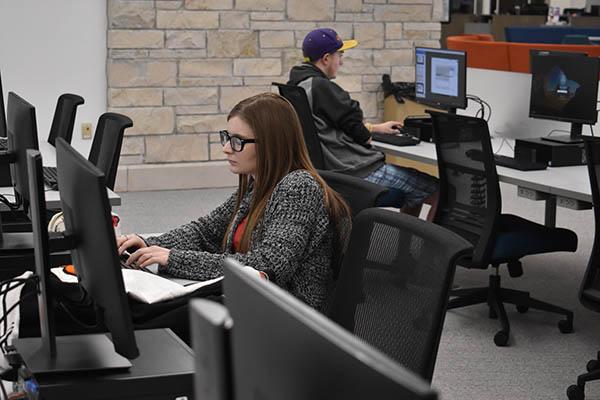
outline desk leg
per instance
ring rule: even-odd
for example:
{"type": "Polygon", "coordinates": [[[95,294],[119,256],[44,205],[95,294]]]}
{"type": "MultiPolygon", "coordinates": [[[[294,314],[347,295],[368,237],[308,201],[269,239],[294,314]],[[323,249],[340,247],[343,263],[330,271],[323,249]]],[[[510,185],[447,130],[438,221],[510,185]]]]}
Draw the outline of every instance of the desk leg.
{"type": "Polygon", "coordinates": [[[546,200],[545,207],[545,225],[549,227],[556,227],[556,196],[554,196],[550,195],[546,200]]]}

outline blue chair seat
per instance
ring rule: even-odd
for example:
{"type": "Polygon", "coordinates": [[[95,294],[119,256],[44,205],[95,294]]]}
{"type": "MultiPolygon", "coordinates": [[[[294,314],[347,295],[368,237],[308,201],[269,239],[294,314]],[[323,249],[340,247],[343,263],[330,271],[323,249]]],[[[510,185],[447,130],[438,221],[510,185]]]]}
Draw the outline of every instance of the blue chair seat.
{"type": "Polygon", "coordinates": [[[512,214],[501,214],[498,225],[498,232],[491,258],[493,262],[497,262],[502,263],[511,260],[519,259],[527,255],[538,254],[561,251],[569,251],[574,252],[577,248],[577,237],[575,233],[567,229],[559,228],[551,228],[525,219],[512,214]]]}

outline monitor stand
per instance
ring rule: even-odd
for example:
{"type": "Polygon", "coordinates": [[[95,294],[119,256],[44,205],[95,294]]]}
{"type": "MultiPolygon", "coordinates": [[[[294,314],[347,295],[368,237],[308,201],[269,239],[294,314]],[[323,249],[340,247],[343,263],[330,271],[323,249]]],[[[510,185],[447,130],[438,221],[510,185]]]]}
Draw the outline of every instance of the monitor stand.
{"type": "Polygon", "coordinates": [[[91,371],[127,369],[132,366],[130,361],[115,352],[113,342],[104,334],[91,334],[87,335],[60,336],[56,338],[56,352],[54,357],[49,355],[40,338],[30,338],[18,339],[13,343],[28,367],[34,375],[52,373],[64,373],[78,371],[91,371]]]}
{"type": "Polygon", "coordinates": [[[571,130],[570,135],[566,135],[546,136],[541,138],[542,140],[566,144],[578,144],[583,143],[582,132],[582,123],[571,123],[571,130]]]}

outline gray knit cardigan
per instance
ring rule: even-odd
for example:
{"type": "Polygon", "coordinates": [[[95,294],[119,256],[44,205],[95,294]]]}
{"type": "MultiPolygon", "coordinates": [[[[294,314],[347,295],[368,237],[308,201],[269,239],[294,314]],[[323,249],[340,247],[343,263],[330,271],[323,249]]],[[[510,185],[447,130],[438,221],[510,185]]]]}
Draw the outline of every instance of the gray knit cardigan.
{"type": "Polygon", "coordinates": [[[233,213],[237,196],[237,191],[224,203],[207,215],[159,236],[145,239],[148,245],[156,245],[170,249],[168,263],[162,270],[174,276],[202,280],[218,277],[223,274],[222,264],[225,257],[232,257],[241,263],[262,271],[269,271],[271,280],[312,307],[320,310],[324,305],[327,288],[332,278],[333,237],[334,229],[324,204],[324,192],[318,182],[305,170],[297,170],[288,174],[277,184],[268,201],[262,219],[256,226],[251,238],[250,250],[246,253],[233,253],[232,246],[233,233],[242,219],[247,216],[252,196],[251,190],[245,195],[235,216],[232,230],[227,237],[226,252],[222,251],[222,242],[233,213]]]}

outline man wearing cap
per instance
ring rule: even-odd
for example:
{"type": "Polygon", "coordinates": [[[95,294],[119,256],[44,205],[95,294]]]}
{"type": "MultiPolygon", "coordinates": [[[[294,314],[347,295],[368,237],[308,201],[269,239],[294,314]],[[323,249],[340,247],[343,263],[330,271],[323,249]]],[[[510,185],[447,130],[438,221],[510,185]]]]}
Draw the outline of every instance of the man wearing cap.
{"type": "Polygon", "coordinates": [[[314,121],[320,138],[326,169],[361,177],[367,180],[401,192],[403,198],[402,211],[414,215],[419,215],[422,203],[426,200],[432,203],[437,192],[437,179],[414,169],[404,168],[385,163],[383,153],[373,149],[370,144],[372,131],[392,134],[396,132],[395,126],[403,124],[398,121],[390,121],[378,124],[365,123],[359,103],[351,98],[349,93],[332,81],[336,76],[342,62],[343,52],[358,45],[356,40],[342,41],[333,29],[323,28],[311,31],[303,40],[303,54],[306,62],[292,68],[288,84],[300,86],[306,91],[312,110],[314,121]]]}

